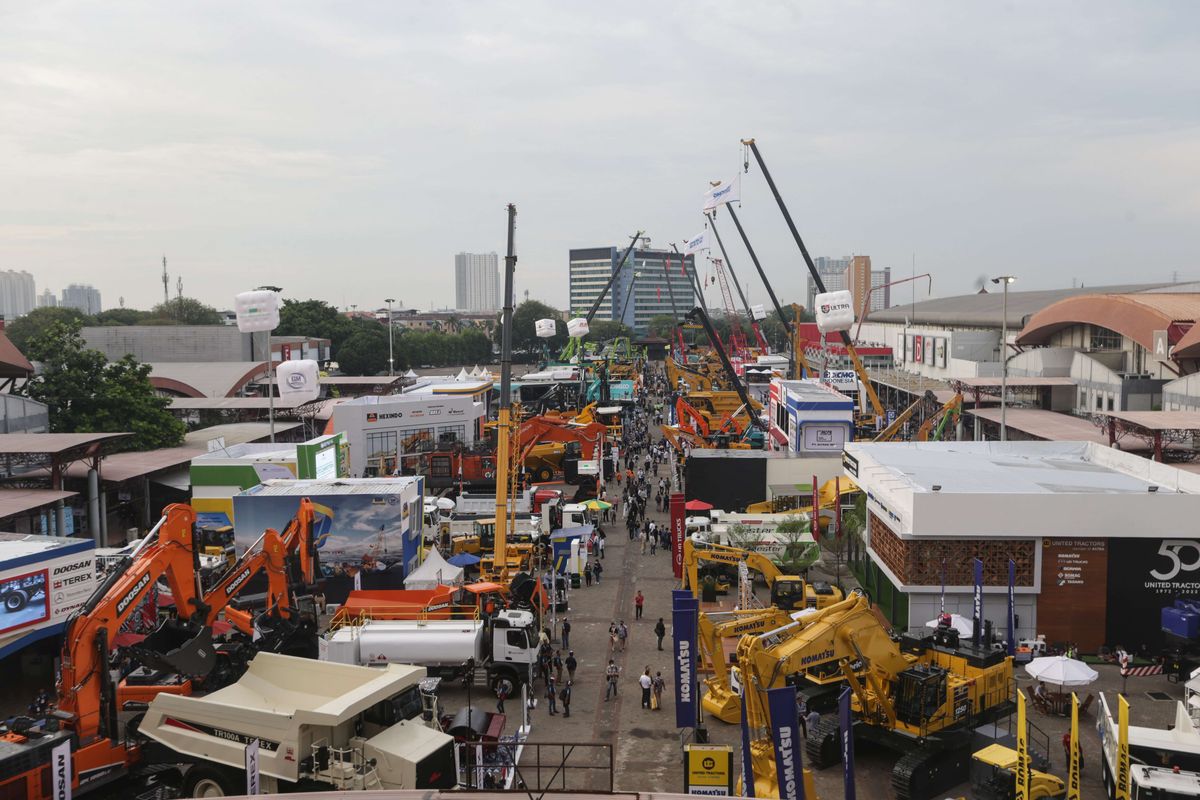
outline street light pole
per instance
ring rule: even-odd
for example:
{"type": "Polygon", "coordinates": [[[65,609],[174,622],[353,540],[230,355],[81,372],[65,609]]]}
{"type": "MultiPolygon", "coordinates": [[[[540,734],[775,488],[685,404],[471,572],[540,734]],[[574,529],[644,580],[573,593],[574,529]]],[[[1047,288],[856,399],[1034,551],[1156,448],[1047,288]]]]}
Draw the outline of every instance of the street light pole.
{"type": "Polygon", "coordinates": [[[392,305],[395,298],[387,298],[385,302],[387,303],[387,319],[389,347],[389,377],[394,377],[394,362],[393,339],[392,305]]]}
{"type": "Polygon", "coordinates": [[[1016,280],[1016,276],[1002,276],[992,279],[993,284],[1001,284],[1003,288],[1002,313],[1002,333],[1001,348],[1002,370],[1001,403],[1000,441],[1007,441],[1006,421],[1007,387],[1008,368],[1007,363],[1007,300],[1008,286],[1016,280]]]}

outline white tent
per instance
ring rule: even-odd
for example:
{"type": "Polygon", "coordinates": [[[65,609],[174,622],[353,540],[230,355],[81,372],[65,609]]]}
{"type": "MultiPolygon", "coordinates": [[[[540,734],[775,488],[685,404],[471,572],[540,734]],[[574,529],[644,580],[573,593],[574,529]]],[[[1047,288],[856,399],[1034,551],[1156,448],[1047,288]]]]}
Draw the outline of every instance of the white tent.
{"type": "Polygon", "coordinates": [[[433,548],[426,556],[422,564],[407,577],[404,581],[405,588],[410,590],[431,589],[436,588],[439,584],[443,585],[460,586],[463,582],[463,569],[448,563],[437,550],[433,548]]]}
{"type": "Polygon", "coordinates": [[[457,382],[463,382],[468,379],[468,375],[465,368],[460,368],[460,371],[457,375],[454,380],[457,382]]]}
{"type": "Polygon", "coordinates": [[[404,378],[413,379],[418,377],[417,373],[410,368],[403,376],[404,378]]]}

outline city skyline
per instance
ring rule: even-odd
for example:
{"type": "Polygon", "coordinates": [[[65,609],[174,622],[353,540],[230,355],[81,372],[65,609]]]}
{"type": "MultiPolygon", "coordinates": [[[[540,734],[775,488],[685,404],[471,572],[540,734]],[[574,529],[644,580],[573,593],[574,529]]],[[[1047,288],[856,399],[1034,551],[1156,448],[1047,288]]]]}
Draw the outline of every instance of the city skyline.
{"type": "MultiPolygon", "coordinates": [[[[932,272],[935,297],[971,293],[981,277],[1013,273],[1012,260],[1026,261],[1021,285],[1031,289],[1121,282],[1134,267],[1145,280],[1200,279],[1193,255],[1200,168],[1200,110],[1178,100],[1200,90],[1200,6],[1186,3],[993,6],[883,3],[864,15],[835,2],[695,7],[682,3],[582,7],[535,1],[514,14],[508,5],[357,7],[339,13],[317,5],[96,7],[44,3],[13,8],[0,32],[8,63],[0,82],[0,106],[23,123],[0,130],[0,168],[19,191],[0,197],[0,265],[29,270],[45,285],[64,286],[83,273],[131,307],[150,308],[161,296],[160,253],[197,299],[221,309],[240,291],[267,283],[282,286],[289,297],[325,299],[338,306],[378,307],[390,295],[418,307],[447,304],[446,242],[504,253],[504,203],[517,204],[518,284],[552,306],[566,303],[568,276],[561,254],[592,242],[617,242],[641,228],[660,246],[690,238],[704,226],[699,197],[713,179],[729,179],[745,162],[738,140],[754,135],[811,253],[867,253],[899,274],[932,272]],[[259,43],[251,52],[219,46],[236,34],[259,43]],[[647,125],[649,114],[678,124],[647,125]]],[[[741,182],[740,218],[780,296],[804,297],[805,268],[753,158],[741,182]]],[[[731,259],[742,273],[750,263],[725,214],[717,214],[731,259]]],[[[746,280],[751,302],[766,300],[759,281],[746,280]]]]}

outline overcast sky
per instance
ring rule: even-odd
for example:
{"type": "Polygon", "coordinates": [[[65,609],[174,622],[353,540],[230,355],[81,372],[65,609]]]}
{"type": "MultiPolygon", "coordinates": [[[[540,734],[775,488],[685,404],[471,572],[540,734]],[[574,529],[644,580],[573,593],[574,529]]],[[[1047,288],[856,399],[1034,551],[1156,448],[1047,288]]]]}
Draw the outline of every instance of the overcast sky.
{"type": "MultiPolygon", "coordinates": [[[[1192,2],[749,2],[351,2],[58,3],[0,2],[0,267],[33,272],[39,290],[90,281],[103,291],[104,306],[146,307],[161,299],[161,255],[188,295],[227,308],[236,292],[269,282],[293,297],[320,297],[339,306],[379,307],[391,295],[407,306],[453,305],[453,253],[504,250],[505,202],[518,206],[518,290],[561,307],[566,303],[568,248],[619,244],[640,227],[660,246],[701,231],[700,196],[710,179],[732,177],[741,166],[740,137],[755,136],[813,255],[865,254],[900,273],[931,271],[935,296],[973,291],[981,275],[1016,274],[1021,289],[1200,277],[1200,4],[1192,2]]],[[[781,297],[802,300],[806,270],[756,166],[743,179],[742,219],[781,297]]],[[[755,302],[766,298],[725,215],[721,232],[755,302]]]]}

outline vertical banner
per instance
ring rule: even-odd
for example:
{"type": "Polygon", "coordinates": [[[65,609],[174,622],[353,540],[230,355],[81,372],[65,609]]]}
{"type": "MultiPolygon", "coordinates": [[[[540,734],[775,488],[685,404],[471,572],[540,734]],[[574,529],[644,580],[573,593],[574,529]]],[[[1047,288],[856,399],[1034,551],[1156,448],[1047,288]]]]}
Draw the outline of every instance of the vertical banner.
{"type": "Polygon", "coordinates": [[[835,476],[834,480],[835,496],[834,503],[835,524],[836,540],[841,541],[843,530],[840,484],[840,477],[835,476]]]}
{"type": "Polygon", "coordinates": [[[67,739],[55,746],[52,751],[52,793],[53,800],[72,800],[72,790],[73,770],[71,744],[71,740],[67,739]]]}
{"type": "Polygon", "coordinates": [[[812,488],[813,496],[811,520],[811,531],[815,542],[820,542],[820,517],[819,512],[820,508],[819,495],[819,488],[817,476],[813,474],[812,479],[812,488]]]}
{"type": "MultiPolygon", "coordinates": [[[[767,690],[767,700],[775,753],[775,765],[779,800],[805,800],[805,795],[796,698],[796,691],[791,685],[767,690]]],[[[747,686],[746,691],[755,691],[747,686]]]]}
{"type": "Polygon", "coordinates": [[[946,562],[943,557],[941,564],[940,576],[941,578],[941,586],[939,602],[939,613],[943,615],[946,611],[945,602],[946,574],[946,562]]]}
{"type": "Polygon", "coordinates": [[[741,727],[741,740],[742,758],[741,762],[742,782],[741,797],[755,797],[755,786],[752,765],[751,742],[747,717],[747,705],[746,684],[742,683],[742,696],[740,705],[741,727]]]}
{"type": "Polygon", "coordinates": [[[1130,760],[1128,735],[1129,719],[1129,705],[1123,694],[1118,696],[1118,731],[1117,754],[1117,767],[1115,793],[1116,800],[1130,800],[1130,760]]]}
{"type": "Polygon", "coordinates": [[[1026,699],[1023,691],[1017,690],[1017,758],[1014,800],[1032,800],[1030,793],[1030,758],[1028,746],[1028,737],[1026,713],[1026,699]]]}
{"type": "Polygon", "coordinates": [[[841,737],[844,785],[844,800],[856,800],[856,791],[854,775],[854,746],[853,727],[851,709],[851,690],[848,686],[843,689],[839,697],[839,721],[841,737]]]}
{"type": "MultiPolygon", "coordinates": [[[[669,500],[670,530],[672,549],[672,560],[675,579],[683,579],[683,565],[685,526],[685,496],[681,493],[672,493],[669,500]]],[[[699,587],[690,587],[697,591],[699,587]]]]}
{"type": "Polygon", "coordinates": [[[980,559],[974,558],[974,584],[973,607],[973,643],[978,646],[981,642],[983,623],[983,563],[980,559]]]}
{"type": "Polygon", "coordinates": [[[1016,650],[1015,601],[1015,561],[1010,558],[1008,565],[1007,615],[1007,651],[1009,656],[1015,657],[1016,650]]]}
{"type": "Polygon", "coordinates": [[[259,756],[260,744],[259,739],[255,738],[246,744],[245,749],[246,795],[251,796],[260,794],[260,777],[259,756]]]}
{"type": "Polygon", "coordinates": [[[676,726],[680,728],[692,727],[696,724],[698,704],[695,668],[697,614],[699,601],[693,597],[678,598],[674,601],[672,630],[674,647],[673,652],[675,692],[676,726]]]}
{"type": "Polygon", "coordinates": [[[1077,694],[1072,691],[1072,702],[1070,740],[1070,754],[1066,800],[1081,800],[1080,773],[1081,743],[1079,737],[1078,717],[1079,713],[1079,703],[1077,694]]]}

